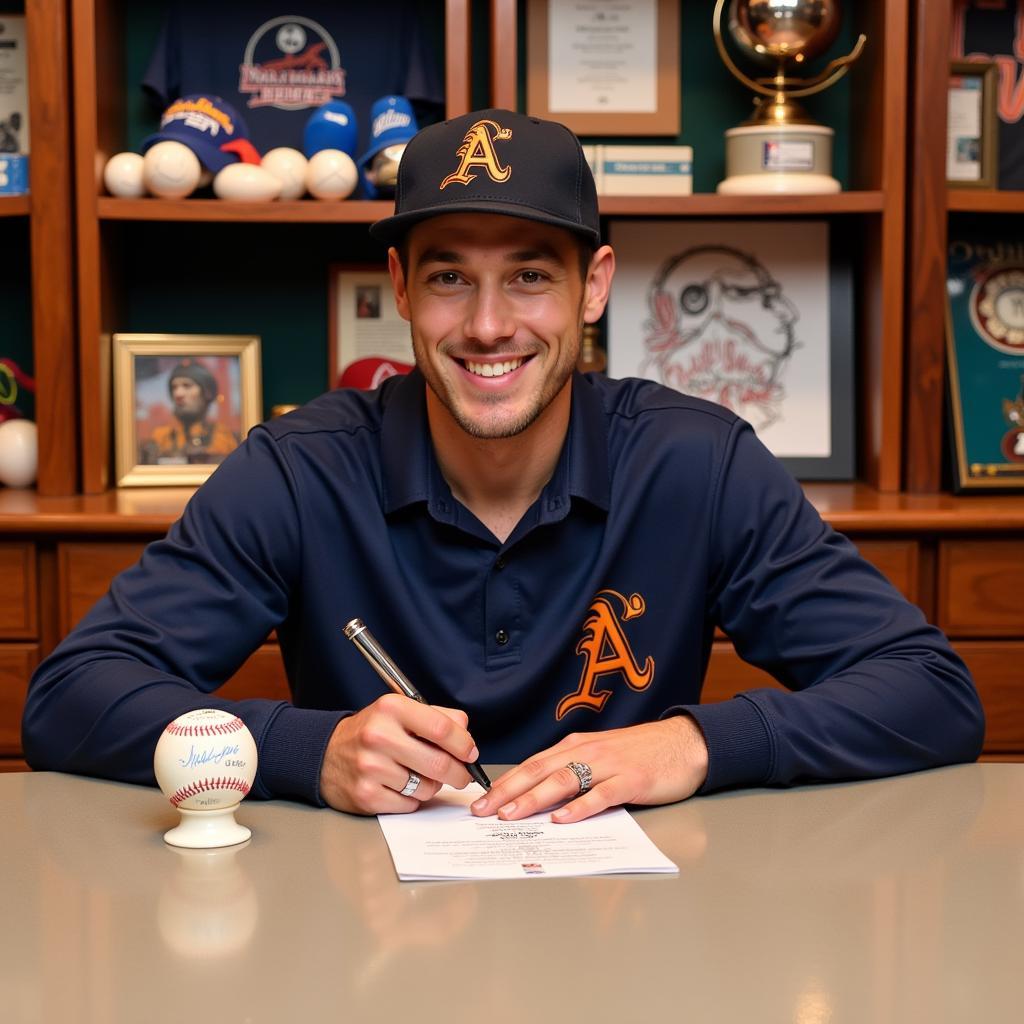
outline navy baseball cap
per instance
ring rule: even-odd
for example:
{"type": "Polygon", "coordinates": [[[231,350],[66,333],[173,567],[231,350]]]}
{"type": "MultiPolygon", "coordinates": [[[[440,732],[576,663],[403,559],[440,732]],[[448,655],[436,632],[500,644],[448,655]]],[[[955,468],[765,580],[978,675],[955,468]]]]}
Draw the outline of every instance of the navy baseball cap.
{"type": "Polygon", "coordinates": [[[248,127],[234,108],[218,96],[202,94],[191,94],[174,101],[163,113],[159,131],[148,137],[142,142],[140,149],[143,154],[158,142],[171,140],[183,143],[193,151],[204,167],[215,173],[241,158],[236,149],[222,149],[225,145],[249,139],[248,127]]]}
{"type": "Polygon", "coordinates": [[[418,126],[413,109],[408,99],[402,96],[390,95],[376,100],[371,109],[371,120],[370,139],[368,149],[359,159],[358,164],[363,167],[380,151],[390,146],[409,142],[418,133],[418,126]]]}
{"type": "Polygon", "coordinates": [[[318,152],[328,149],[339,150],[354,158],[357,145],[357,124],[354,111],[348,103],[340,100],[332,100],[322,105],[308,118],[304,130],[303,151],[306,157],[310,158],[318,152]]]}
{"type": "Polygon", "coordinates": [[[407,145],[399,166],[394,215],[370,225],[371,237],[388,245],[397,244],[411,226],[425,219],[448,213],[476,212],[518,217],[562,227],[582,237],[596,247],[601,243],[597,194],[593,176],[577,138],[565,125],[506,110],[486,109],[423,128],[407,145]]]}

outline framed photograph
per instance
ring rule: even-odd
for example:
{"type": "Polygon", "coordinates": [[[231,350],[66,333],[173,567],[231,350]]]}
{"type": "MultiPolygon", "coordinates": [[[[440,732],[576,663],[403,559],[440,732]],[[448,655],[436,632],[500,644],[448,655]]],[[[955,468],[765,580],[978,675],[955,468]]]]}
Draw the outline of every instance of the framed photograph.
{"type": "Polygon", "coordinates": [[[688,221],[674,222],[616,219],[608,235],[618,257],[608,314],[608,373],[614,377],[642,377],[725,406],[752,424],[761,440],[801,480],[847,480],[855,477],[854,412],[855,403],[852,274],[841,245],[832,245],[828,221],[688,221]]]}
{"type": "Polygon", "coordinates": [[[261,419],[260,338],[248,335],[118,334],[113,336],[115,462],[118,486],[195,485],[203,482],[261,419]]]}
{"type": "Polygon", "coordinates": [[[954,488],[959,491],[1006,489],[1024,489],[1024,238],[982,236],[975,234],[951,233],[948,256],[947,289],[949,304],[947,322],[948,381],[954,488]]]}
{"type": "Polygon", "coordinates": [[[337,387],[346,369],[363,360],[372,360],[376,371],[364,382],[375,386],[396,372],[405,372],[414,362],[409,324],[397,312],[389,272],[376,266],[332,265],[329,269],[329,304],[328,387],[337,387]]]}
{"type": "Polygon", "coordinates": [[[578,135],[635,136],[680,134],[680,96],[679,5],[677,0],[527,0],[527,113],[564,123],[578,135]]]}
{"type": "Polygon", "coordinates": [[[950,187],[997,188],[998,164],[997,66],[994,62],[952,61],[948,95],[947,134],[947,182],[950,187]]]}

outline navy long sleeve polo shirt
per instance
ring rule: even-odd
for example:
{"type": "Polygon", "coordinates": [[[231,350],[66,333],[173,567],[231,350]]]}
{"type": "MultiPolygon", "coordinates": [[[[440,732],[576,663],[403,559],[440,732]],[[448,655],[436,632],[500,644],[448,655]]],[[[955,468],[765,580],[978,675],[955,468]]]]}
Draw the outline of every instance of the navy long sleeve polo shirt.
{"type": "Polygon", "coordinates": [[[24,749],[31,765],[152,784],[152,751],[166,722],[194,707],[225,707],[245,720],[259,747],[255,794],[320,802],[319,773],[326,744],[340,717],[379,698],[382,684],[341,631],[347,621],[360,616],[431,703],[463,708],[485,762],[519,762],[570,733],[616,728],[686,711],[701,725],[710,753],[706,791],[728,786],[878,776],[976,758],[984,723],[972,680],[942,635],[839,535],[824,524],[795,482],[740,419],[721,408],[644,381],[575,376],[569,431],[553,476],[504,544],[452,495],[434,455],[426,420],[424,379],[416,371],[373,392],[331,391],[297,412],[257,427],[200,489],[165,539],[155,541],[38,669],[31,683],[24,716],[24,749]],[[723,703],[699,704],[715,626],[721,626],[744,658],[770,672],[793,691],[755,690],[723,703]],[[276,628],[294,700],[229,702],[212,694],[276,628]]]}

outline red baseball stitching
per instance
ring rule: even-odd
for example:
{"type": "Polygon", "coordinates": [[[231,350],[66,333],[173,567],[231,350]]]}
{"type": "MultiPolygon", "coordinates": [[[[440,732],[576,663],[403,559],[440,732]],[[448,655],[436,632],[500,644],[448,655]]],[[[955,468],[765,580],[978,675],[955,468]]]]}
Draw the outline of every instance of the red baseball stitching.
{"type": "Polygon", "coordinates": [[[184,801],[202,792],[219,789],[230,789],[240,792],[244,797],[250,790],[250,785],[245,780],[237,778],[216,778],[199,780],[177,790],[169,799],[173,806],[177,808],[184,801]]]}
{"type": "Polygon", "coordinates": [[[182,725],[172,722],[167,726],[166,731],[172,735],[189,736],[212,736],[232,733],[244,728],[244,724],[239,718],[233,718],[230,722],[213,725],[182,725]]]}

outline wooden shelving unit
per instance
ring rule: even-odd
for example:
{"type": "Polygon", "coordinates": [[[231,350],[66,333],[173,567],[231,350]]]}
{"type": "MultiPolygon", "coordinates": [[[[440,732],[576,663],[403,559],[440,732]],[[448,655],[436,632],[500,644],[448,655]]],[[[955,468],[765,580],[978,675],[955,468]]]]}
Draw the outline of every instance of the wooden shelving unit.
{"type": "Polygon", "coordinates": [[[29,215],[31,212],[31,196],[26,194],[24,195],[0,196],[0,218],[7,217],[17,217],[29,215]]]}
{"type": "MultiPolygon", "coordinates": [[[[825,218],[855,254],[858,449],[861,457],[856,481],[805,485],[806,496],[835,528],[851,535],[862,551],[934,621],[947,628],[974,671],[994,728],[989,757],[1018,756],[1024,749],[1024,696],[1014,689],[1016,666],[1024,655],[1024,618],[1017,595],[1024,572],[1024,496],[953,496],[943,491],[945,251],[950,214],[1024,215],[1024,193],[947,189],[945,179],[947,69],[953,0],[850,0],[843,13],[870,42],[850,74],[849,189],[837,195],[734,197],[705,193],[673,199],[603,197],[604,218],[825,218]]],[[[111,423],[109,337],[127,323],[146,224],[163,241],[183,238],[213,250],[249,230],[243,225],[269,225],[276,242],[289,224],[304,244],[334,233],[353,241],[365,235],[365,225],[391,212],[390,202],[229,203],[215,200],[121,200],[104,195],[100,176],[107,157],[125,148],[126,0],[35,0],[29,5],[33,142],[31,197],[0,197],[0,218],[29,218],[33,290],[33,328],[41,463],[37,492],[0,491],[0,557],[5,583],[21,572],[20,596],[0,606],[23,618],[0,635],[0,682],[22,679],[147,540],[160,536],[182,511],[191,490],[110,489],[111,423]]],[[[517,108],[523,0],[489,0],[489,54],[481,54],[469,20],[486,12],[465,0],[444,0],[448,115],[471,108],[471,59],[488,61],[492,105],[517,108]]],[[[17,756],[17,729],[0,714],[0,758],[17,756]]],[[[711,0],[682,0],[689,31],[711,12],[711,0]]],[[[726,641],[719,641],[711,665],[730,665],[726,641]]],[[[263,652],[265,670],[279,673],[279,658],[263,652]]]]}

